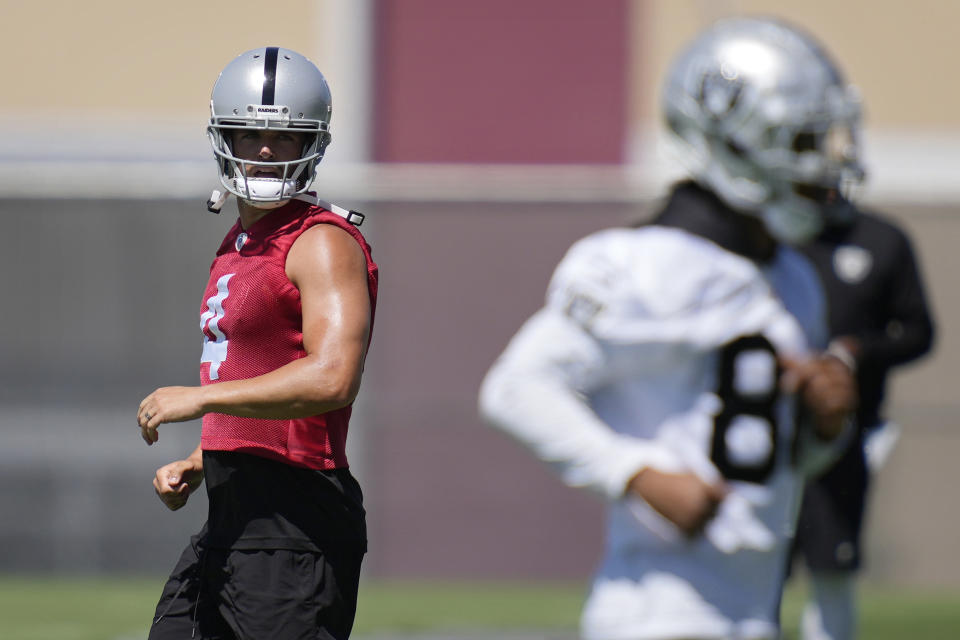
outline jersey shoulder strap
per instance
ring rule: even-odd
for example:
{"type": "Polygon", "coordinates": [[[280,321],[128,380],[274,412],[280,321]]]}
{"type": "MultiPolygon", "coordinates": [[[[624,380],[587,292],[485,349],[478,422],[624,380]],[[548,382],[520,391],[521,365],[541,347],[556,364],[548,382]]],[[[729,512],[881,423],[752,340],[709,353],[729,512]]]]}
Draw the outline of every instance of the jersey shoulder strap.
{"type": "Polygon", "coordinates": [[[357,227],[361,226],[365,218],[365,214],[352,210],[348,210],[339,206],[320,199],[313,195],[309,194],[299,194],[293,198],[317,206],[318,206],[344,218],[348,222],[357,227]]]}

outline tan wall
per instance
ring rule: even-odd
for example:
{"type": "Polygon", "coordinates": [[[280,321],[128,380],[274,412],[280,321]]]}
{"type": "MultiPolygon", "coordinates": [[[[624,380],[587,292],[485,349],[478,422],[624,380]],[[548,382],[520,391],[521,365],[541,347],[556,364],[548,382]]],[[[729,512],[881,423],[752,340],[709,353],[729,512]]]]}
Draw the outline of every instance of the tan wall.
{"type": "Polygon", "coordinates": [[[286,0],[281,3],[265,3],[248,0],[176,0],[160,3],[132,2],[125,0],[105,0],[34,2],[3,0],[0,33],[6,51],[17,59],[6,65],[2,109],[50,110],[59,112],[71,109],[122,111],[131,110],[163,113],[172,118],[199,118],[201,122],[208,114],[209,94],[214,80],[223,66],[239,53],[259,46],[278,45],[293,48],[310,57],[318,55],[320,46],[315,37],[320,4],[314,0],[286,0]],[[283,6],[282,12],[272,8],[283,6]]]}
{"type": "Polygon", "coordinates": [[[957,50],[957,26],[960,22],[960,3],[943,0],[848,0],[841,2],[832,0],[634,0],[634,77],[637,82],[633,87],[634,119],[642,122],[656,117],[659,82],[671,56],[701,28],[717,17],[738,13],[774,15],[790,20],[814,33],[834,55],[849,77],[863,92],[868,126],[887,129],[918,128],[960,128],[960,84],[954,81],[957,50]]]}
{"type": "Polygon", "coordinates": [[[960,234],[960,207],[952,205],[933,208],[910,206],[891,208],[885,211],[909,233],[917,251],[937,327],[937,338],[933,352],[920,362],[899,369],[893,377],[887,404],[889,416],[903,427],[903,435],[887,466],[879,473],[868,511],[867,546],[867,577],[892,584],[957,586],[960,581],[960,557],[955,551],[960,515],[955,489],[960,483],[960,468],[956,463],[960,450],[960,403],[956,388],[956,364],[960,359],[960,298],[956,294],[956,276],[960,263],[954,245],[960,234]]]}

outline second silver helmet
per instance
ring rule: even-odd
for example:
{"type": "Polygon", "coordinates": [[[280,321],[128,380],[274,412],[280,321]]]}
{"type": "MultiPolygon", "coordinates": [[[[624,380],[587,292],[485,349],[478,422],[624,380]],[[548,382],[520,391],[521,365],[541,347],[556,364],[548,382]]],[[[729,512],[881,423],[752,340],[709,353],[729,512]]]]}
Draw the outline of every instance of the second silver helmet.
{"type": "Polygon", "coordinates": [[[859,181],[863,174],[858,157],[857,141],[860,118],[859,93],[847,83],[829,56],[811,36],[778,20],[756,18],[733,18],[720,21],[699,35],[671,64],[662,98],[667,125],[678,140],[685,163],[694,176],[735,209],[760,216],[773,236],[790,244],[808,241],[820,230],[828,201],[844,182],[859,181]]]}

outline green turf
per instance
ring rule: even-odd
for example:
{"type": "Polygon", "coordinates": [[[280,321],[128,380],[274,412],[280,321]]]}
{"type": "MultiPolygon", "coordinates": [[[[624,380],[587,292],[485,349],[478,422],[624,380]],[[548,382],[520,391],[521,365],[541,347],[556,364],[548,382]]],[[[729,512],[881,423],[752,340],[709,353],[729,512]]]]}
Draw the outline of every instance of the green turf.
{"type": "MultiPolygon", "coordinates": [[[[950,640],[960,638],[960,591],[918,590],[914,589],[902,590],[872,586],[861,587],[860,598],[859,637],[864,640],[950,640]]],[[[784,640],[797,640],[795,631],[802,605],[802,594],[800,588],[792,587],[787,594],[782,613],[784,628],[786,632],[784,640]]]]}
{"type": "Polygon", "coordinates": [[[458,629],[575,629],[586,588],[586,584],[546,584],[506,582],[489,583],[435,582],[405,583],[384,582],[362,584],[355,628],[357,634],[388,630],[406,632],[458,629]]]}
{"type": "Polygon", "coordinates": [[[163,578],[107,578],[101,579],[79,578],[45,578],[2,576],[0,580],[0,638],[22,640],[108,640],[144,638],[163,582],[163,578]]]}
{"type": "MultiPolygon", "coordinates": [[[[422,582],[366,582],[362,584],[355,636],[392,631],[404,632],[456,630],[556,630],[574,632],[586,584],[422,582]]],[[[47,578],[0,576],[0,638],[15,640],[131,640],[144,638],[163,578],[47,578]]],[[[861,591],[861,640],[947,640],[960,637],[960,591],[928,591],[898,590],[867,586],[861,591]]],[[[801,586],[789,589],[784,605],[786,640],[796,640],[795,626],[801,606],[801,586]]]]}

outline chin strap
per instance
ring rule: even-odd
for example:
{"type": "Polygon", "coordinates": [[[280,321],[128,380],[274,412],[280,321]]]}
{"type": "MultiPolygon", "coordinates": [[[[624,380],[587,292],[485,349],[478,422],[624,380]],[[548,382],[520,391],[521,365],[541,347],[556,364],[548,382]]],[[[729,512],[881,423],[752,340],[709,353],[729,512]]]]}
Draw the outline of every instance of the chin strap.
{"type": "Polygon", "coordinates": [[[215,214],[219,214],[222,207],[225,203],[230,194],[228,191],[222,192],[218,190],[214,190],[211,195],[206,204],[208,211],[215,214]]]}
{"type": "MultiPolygon", "coordinates": [[[[298,194],[291,199],[299,200],[323,208],[342,217],[351,224],[357,227],[361,226],[365,219],[365,214],[352,210],[348,210],[334,204],[319,199],[315,196],[308,194],[298,194]]],[[[214,190],[210,198],[207,202],[207,210],[215,214],[219,214],[227,199],[231,194],[227,191],[222,192],[218,190],[214,190]]]]}

